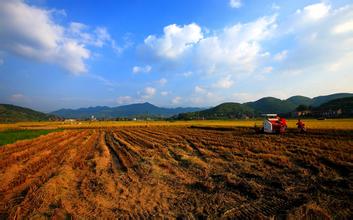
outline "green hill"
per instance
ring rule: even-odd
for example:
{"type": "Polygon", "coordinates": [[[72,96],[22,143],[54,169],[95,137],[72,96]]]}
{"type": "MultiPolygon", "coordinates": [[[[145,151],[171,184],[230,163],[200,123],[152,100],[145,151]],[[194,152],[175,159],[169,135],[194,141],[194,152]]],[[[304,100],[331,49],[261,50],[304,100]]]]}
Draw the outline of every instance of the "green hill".
{"type": "Polygon", "coordinates": [[[186,120],[197,119],[229,119],[242,118],[246,116],[253,116],[255,111],[251,108],[245,105],[237,103],[224,103],[214,107],[206,110],[195,112],[194,112],[179,114],[177,118],[180,119],[186,120]]]}
{"type": "MultiPolygon", "coordinates": [[[[339,106],[345,112],[351,112],[351,105],[350,98],[345,99],[345,98],[337,100],[331,100],[340,97],[353,97],[353,94],[349,93],[340,93],[326,96],[322,96],[316,97],[312,99],[304,96],[293,96],[285,100],[278,99],[273,97],[265,97],[253,102],[248,102],[243,104],[237,103],[224,103],[212,108],[206,110],[181,114],[180,114],[172,118],[185,120],[198,119],[229,119],[259,116],[263,113],[274,113],[289,116],[291,112],[294,112],[299,105],[308,107],[313,105],[315,109],[317,104],[329,103],[322,105],[322,108],[331,108],[339,106]]],[[[319,112],[324,109],[318,109],[319,112]]]]}
{"type": "Polygon", "coordinates": [[[319,96],[312,99],[311,106],[312,106],[316,107],[328,102],[332,100],[343,98],[349,97],[353,97],[353,94],[351,93],[335,93],[337,94],[333,94],[324,96],[319,96]]]}
{"type": "Polygon", "coordinates": [[[59,118],[59,117],[51,115],[46,114],[41,112],[35,111],[31,109],[17,106],[8,104],[0,104],[0,122],[10,122],[31,121],[42,121],[55,120],[59,118]]]}
{"type": "Polygon", "coordinates": [[[276,98],[270,97],[265,97],[254,102],[250,102],[243,104],[253,109],[258,113],[278,113],[276,114],[287,113],[293,111],[297,106],[297,105],[292,103],[292,102],[285,100],[281,100],[276,98]]]}
{"type": "Polygon", "coordinates": [[[337,111],[338,110],[340,109],[342,111],[341,116],[349,116],[349,117],[353,116],[353,97],[345,97],[347,98],[343,98],[335,99],[323,104],[318,107],[315,108],[314,111],[319,112],[337,111]]]}
{"type": "Polygon", "coordinates": [[[300,95],[296,96],[292,96],[286,100],[296,105],[297,106],[301,105],[305,105],[307,106],[311,105],[312,101],[312,99],[308,97],[303,96],[299,96],[300,95]]]}

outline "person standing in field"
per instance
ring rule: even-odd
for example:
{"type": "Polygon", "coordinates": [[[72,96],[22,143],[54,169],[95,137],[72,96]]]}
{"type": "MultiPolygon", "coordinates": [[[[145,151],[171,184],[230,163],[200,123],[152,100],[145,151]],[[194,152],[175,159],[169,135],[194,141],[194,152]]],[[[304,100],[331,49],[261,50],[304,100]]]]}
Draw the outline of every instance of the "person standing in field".
{"type": "Polygon", "coordinates": [[[296,124],[298,129],[300,133],[305,133],[306,129],[305,128],[305,124],[300,120],[302,119],[298,119],[298,122],[296,124]]]}
{"type": "Polygon", "coordinates": [[[287,126],[286,119],[282,117],[281,118],[280,116],[279,121],[281,125],[282,126],[286,128],[287,128],[287,126]]]}
{"type": "Polygon", "coordinates": [[[287,128],[287,124],[285,118],[281,117],[279,117],[278,122],[280,126],[279,130],[280,128],[280,133],[285,133],[287,128]]]}

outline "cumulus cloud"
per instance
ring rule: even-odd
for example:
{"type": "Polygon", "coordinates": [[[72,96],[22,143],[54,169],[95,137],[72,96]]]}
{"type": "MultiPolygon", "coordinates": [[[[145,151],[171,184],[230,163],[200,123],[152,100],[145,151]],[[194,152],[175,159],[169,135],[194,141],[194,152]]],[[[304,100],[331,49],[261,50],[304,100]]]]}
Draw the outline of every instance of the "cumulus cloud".
{"type": "Polygon", "coordinates": [[[151,87],[146,87],[144,90],[144,92],[142,96],[142,100],[143,98],[144,100],[152,98],[156,93],[157,90],[155,88],[151,87]]]}
{"type": "Polygon", "coordinates": [[[129,96],[120,96],[116,99],[116,103],[121,104],[128,104],[133,102],[133,98],[129,96]]]}
{"type": "Polygon", "coordinates": [[[195,86],[194,91],[197,93],[205,93],[206,91],[203,87],[199,86],[195,86]]]}
{"type": "MultiPolygon", "coordinates": [[[[276,15],[260,17],[246,23],[236,23],[218,30],[207,30],[194,23],[182,25],[171,24],[165,27],[162,36],[152,35],[145,38],[143,47],[148,48],[148,55],[154,54],[153,65],[178,77],[186,82],[192,80],[190,84],[185,83],[186,90],[190,93],[190,97],[179,94],[182,103],[207,104],[234,100],[232,94],[238,94],[242,100],[269,95],[284,97],[289,94],[317,95],[327,93],[347,90],[352,91],[353,76],[351,73],[353,52],[353,5],[349,5],[339,8],[333,8],[327,1],[308,5],[294,12],[283,20],[279,21],[276,15]],[[274,78],[281,81],[281,89],[275,90],[268,88],[274,78]],[[293,80],[305,75],[305,80],[300,87],[293,86],[293,80]],[[272,40],[276,40],[276,48],[273,44],[272,40]],[[237,86],[233,86],[236,80],[237,86]],[[282,51],[277,49],[283,47],[282,51]]],[[[273,8],[278,10],[277,6],[273,8]]]]}
{"type": "Polygon", "coordinates": [[[231,78],[231,76],[227,75],[229,76],[223,77],[225,78],[221,78],[214,84],[212,85],[216,88],[218,88],[227,89],[232,87],[234,83],[234,82],[231,78]]]}
{"type": "Polygon", "coordinates": [[[350,21],[343,21],[343,22],[336,25],[334,27],[332,30],[333,33],[336,34],[345,34],[351,32],[353,32],[353,20],[348,20],[350,21]]]}
{"type": "Polygon", "coordinates": [[[229,0],[229,4],[231,8],[240,8],[242,5],[241,0],[229,0]]]}
{"type": "Polygon", "coordinates": [[[273,71],[273,67],[272,66],[268,66],[263,68],[263,73],[271,73],[273,71]]]}
{"type": "Polygon", "coordinates": [[[11,95],[10,99],[13,101],[19,101],[24,99],[26,97],[22,94],[18,93],[19,94],[15,94],[11,95]]]}
{"type": "MultiPolygon", "coordinates": [[[[327,17],[324,20],[311,24],[310,28],[305,29],[301,29],[294,33],[292,33],[297,40],[297,47],[292,50],[294,54],[293,57],[298,64],[302,69],[305,65],[314,64],[320,64],[321,67],[348,56],[353,50],[353,42],[352,35],[340,34],[350,29],[349,21],[353,21],[353,5],[346,6],[341,8],[332,9],[331,5],[324,3],[317,4],[306,6],[303,10],[310,8],[311,13],[315,13],[312,11],[319,11],[317,16],[311,15],[316,18],[327,17]],[[310,59],[310,63],[306,62],[310,59]]],[[[305,14],[301,14],[299,18],[302,20],[308,16],[305,14]]],[[[288,62],[292,62],[295,60],[289,59],[288,62]]],[[[348,61],[345,65],[350,65],[348,61]]],[[[304,22],[301,26],[305,26],[304,22]]]]}
{"type": "Polygon", "coordinates": [[[158,80],[158,83],[163,86],[167,83],[167,79],[165,78],[160,78],[162,79],[158,80]]]}
{"type": "Polygon", "coordinates": [[[160,37],[153,35],[149,35],[144,41],[146,47],[150,50],[158,57],[170,59],[175,59],[183,55],[184,53],[201,39],[203,38],[203,33],[202,35],[201,29],[197,24],[193,23],[188,25],[180,26],[173,24],[164,27],[164,35],[160,37]]]}
{"type": "Polygon", "coordinates": [[[182,97],[178,96],[174,97],[172,100],[172,104],[174,104],[175,105],[180,103],[182,99],[182,97]]]}
{"type": "Polygon", "coordinates": [[[220,95],[213,92],[207,91],[201,93],[197,93],[191,96],[188,100],[192,105],[217,105],[225,101],[226,99],[227,98],[223,95],[220,95]]]}
{"type": "Polygon", "coordinates": [[[77,22],[71,22],[66,30],[67,35],[75,39],[79,42],[86,45],[91,45],[97,47],[102,47],[106,45],[115,45],[115,41],[114,41],[105,27],[98,27],[93,30],[87,25],[77,22]]]}
{"type": "Polygon", "coordinates": [[[276,61],[280,61],[284,60],[287,56],[288,52],[287,50],[284,50],[280,52],[276,54],[275,53],[274,60],[276,61]]]}
{"type": "MultiPolygon", "coordinates": [[[[353,56],[353,41],[351,33],[349,30],[350,25],[349,21],[353,21],[353,5],[348,5],[338,8],[333,8],[329,3],[320,3],[309,5],[297,11],[292,18],[294,21],[284,24],[293,30],[284,37],[287,38],[292,38],[294,46],[287,52],[291,54],[282,62],[280,67],[277,71],[277,75],[281,77],[281,82],[290,82],[298,79],[298,76],[305,76],[305,80],[301,84],[300,88],[294,88],[288,85],[285,89],[289,93],[306,94],[310,93],[314,95],[337,92],[352,91],[353,76],[351,72],[353,65],[351,61],[353,56]]],[[[280,28],[285,31],[285,26],[280,28]]]]}
{"type": "Polygon", "coordinates": [[[310,21],[316,21],[321,19],[328,15],[329,12],[331,7],[329,4],[322,2],[320,3],[313,4],[306,6],[305,6],[303,10],[297,10],[297,14],[302,17],[303,20],[310,21]]]}
{"type": "Polygon", "coordinates": [[[212,90],[225,89],[233,89],[234,79],[243,75],[256,74],[263,73],[264,70],[269,71],[268,65],[263,64],[271,58],[270,54],[262,45],[272,38],[277,30],[276,15],[262,17],[247,23],[237,23],[219,30],[210,31],[204,30],[198,25],[194,23],[183,25],[169,25],[164,28],[164,35],[158,37],[151,35],[145,38],[144,47],[150,49],[147,54],[153,53],[158,58],[151,61],[163,69],[174,71],[176,75],[185,78],[191,78],[197,82],[198,80],[203,81],[202,86],[199,85],[194,88],[195,96],[188,98],[183,97],[183,102],[188,102],[198,104],[210,102],[211,100],[222,100],[222,95],[214,93],[212,90]],[[189,34],[196,37],[178,36],[178,33],[184,32],[187,27],[194,31],[185,31],[189,34]]]}
{"type": "Polygon", "coordinates": [[[190,77],[193,73],[192,71],[189,71],[185,72],[178,74],[186,78],[190,77]]]}
{"type": "Polygon", "coordinates": [[[191,63],[192,69],[184,74],[186,77],[192,74],[188,73],[196,72],[209,74],[220,73],[224,75],[229,74],[234,74],[255,71],[268,52],[263,49],[262,43],[272,37],[277,26],[276,21],[276,16],[267,16],[248,23],[238,23],[232,26],[227,27],[220,31],[216,31],[211,34],[204,33],[200,27],[194,23],[182,26],[173,24],[165,27],[163,36],[158,38],[154,35],[150,35],[145,39],[144,46],[152,50],[155,55],[159,58],[157,61],[162,63],[168,60],[176,60],[184,64],[191,63]]]}
{"type": "Polygon", "coordinates": [[[254,71],[257,67],[258,63],[262,59],[265,52],[261,45],[262,42],[270,38],[277,26],[275,22],[277,17],[272,16],[270,17],[263,17],[253,22],[242,24],[240,23],[223,29],[223,31],[215,35],[202,39],[199,43],[196,53],[198,63],[204,68],[206,68],[206,72],[212,73],[217,72],[231,72],[236,73],[245,71],[250,72],[254,71]]]}
{"type": "Polygon", "coordinates": [[[71,23],[67,28],[55,22],[53,14],[55,11],[32,6],[21,0],[11,0],[0,3],[0,49],[12,53],[31,59],[59,65],[74,74],[81,74],[88,71],[84,61],[91,57],[91,51],[86,47],[89,45],[101,47],[108,41],[112,41],[106,29],[102,28],[98,28],[92,33],[87,32],[89,27],[80,23],[71,23]]]}
{"type": "Polygon", "coordinates": [[[278,4],[274,3],[273,3],[271,7],[272,9],[276,11],[279,10],[280,10],[280,6],[278,4]]]}
{"type": "Polygon", "coordinates": [[[169,92],[167,91],[162,91],[161,94],[161,96],[165,96],[169,95],[169,92]]]}
{"type": "Polygon", "coordinates": [[[145,65],[147,66],[135,66],[132,68],[132,72],[135,74],[144,73],[149,73],[152,69],[153,68],[149,65],[145,65]]]}

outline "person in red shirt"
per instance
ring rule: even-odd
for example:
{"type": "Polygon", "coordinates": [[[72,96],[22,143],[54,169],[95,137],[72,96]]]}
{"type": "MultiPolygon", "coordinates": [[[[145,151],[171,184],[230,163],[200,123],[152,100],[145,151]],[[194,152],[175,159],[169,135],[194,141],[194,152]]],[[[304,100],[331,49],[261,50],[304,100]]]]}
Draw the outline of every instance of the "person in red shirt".
{"type": "Polygon", "coordinates": [[[296,124],[298,129],[300,133],[304,133],[306,131],[305,126],[305,124],[300,120],[302,119],[298,119],[298,122],[296,124]]]}
{"type": "Polygon", "coordinates": [[[285,118],[281,117],[279,120],[282,126],[287,127],[287,124],[285,118]]]}
{"type": "Polygon", "coordinates": [[[287,124],[285,118],[279,117],[278,116],[278,120],[276,124],[280,127],[277,128],[279,129],[278,132],[281,133],[285,133],[286,127],[287,129],[287,124]]]}

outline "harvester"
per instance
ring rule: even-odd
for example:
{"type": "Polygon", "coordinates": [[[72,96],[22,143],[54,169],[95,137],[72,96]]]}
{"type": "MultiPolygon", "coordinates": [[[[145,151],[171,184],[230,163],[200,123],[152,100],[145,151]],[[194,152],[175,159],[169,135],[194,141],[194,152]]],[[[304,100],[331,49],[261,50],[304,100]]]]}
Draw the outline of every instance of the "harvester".
{"type": "Polygon", "coordinates": [[[285,133],[287,126],[285,120],[280,118],[277,114],[262,114],[263,117],[264,115],[263,126],[260,128],[258,128],[255,124],[255,129],[257,133],[263,133],[276,134],[280,134],[285,133]]]}

